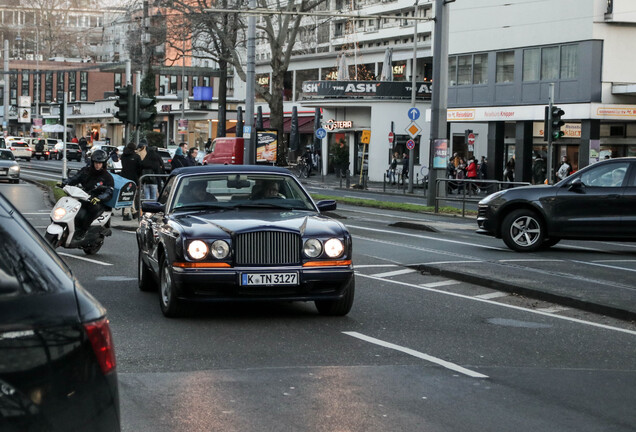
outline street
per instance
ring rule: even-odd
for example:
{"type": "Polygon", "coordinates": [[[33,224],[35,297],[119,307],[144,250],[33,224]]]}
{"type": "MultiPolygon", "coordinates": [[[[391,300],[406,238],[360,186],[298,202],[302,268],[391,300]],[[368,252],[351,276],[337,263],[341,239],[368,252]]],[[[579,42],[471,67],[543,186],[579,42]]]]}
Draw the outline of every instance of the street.
{"type": "MultiPolygon", "coordinates": [[[[312,304],[226,304],[198,305],[186,319],[165,319],[159,310],[158,293],[143,293],[137,289],[136,243],[133,229],[116,229],[97,255],[88,257],[78,250],[58,250],[78,279],[108,310],[116,344],[123,431],[335,431],[510,431],[635,431],[636,329],[634,322],[596,314],[576,307],[585,302],[599,304],[602,310],[618,311],[635,303],[636,244],[603,242],[564,242],[551,250],[533,254],[517,254],[507,249],[500,240],[475,234],[475,220],[340,205],[334,216],[340,218],[353,235],[357,293],[352,311],[344,318],[320,317],[312,304]],[[511,284],[530,291],[544,289],[559,304],[498,290],[511,284]],[[447,276],[459,267],[463,271],[456,279],[447,276]]],[[[19,185],[0,184],[0,192],[10,199],[41,233],[49,222],[50,205],[37,187],[23,182],[19,185]]],[[[23,178],[43,175],[26,169],[23,178]]]]}

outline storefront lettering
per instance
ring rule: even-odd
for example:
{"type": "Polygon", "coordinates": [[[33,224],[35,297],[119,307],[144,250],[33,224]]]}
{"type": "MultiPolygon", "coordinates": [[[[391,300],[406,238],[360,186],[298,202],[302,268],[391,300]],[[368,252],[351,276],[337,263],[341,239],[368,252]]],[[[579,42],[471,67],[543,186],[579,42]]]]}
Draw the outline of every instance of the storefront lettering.
{"type": "Polygon", "coordinates": [[[345,92],[358,93],[375,93],[376,91],[376,84],[370,84],[360,83],[358,84],[348,83],[345,89],[345,92]]]}
{"type": "Polygon", "coordinates": [[[353,122],[351,121],[337,121],[333,119],[329,119],[324,126],[324,128],[330,131],[332,131],[336,129],[349,129],[353,127],[353,122]]]}

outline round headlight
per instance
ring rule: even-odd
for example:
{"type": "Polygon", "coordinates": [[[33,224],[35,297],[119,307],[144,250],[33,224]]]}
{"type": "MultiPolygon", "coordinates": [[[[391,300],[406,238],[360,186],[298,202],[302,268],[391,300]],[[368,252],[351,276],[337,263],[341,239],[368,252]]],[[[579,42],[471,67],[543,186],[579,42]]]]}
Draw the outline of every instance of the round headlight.
{"type": "Polygon", "coordinates": [[[304,242],[303,251],[306,256],[312,258],[316,258],[321,254],[322,250],[322,245],[320,241],[316,239],[309,239],[304,242]]]}
{"type": "Polygon", "coordinates": [[[208,252],[208,247],[206,243],[202,241],[198,240],[193,240],[195,241],[190,242],[187,249],[188,253],[192,259],[199,260],[205,258],[208,252]]]}
{"type": "Polygon", "coordinates": [[[342,255],[344,251],[344,245],[342,241],[338,239],[333,238],[325,242],[325,251],[327,255],[331,258],[336,258],[342,255]]]}
{"type": "Polygon", "coordinates": [[[62,219],[66,216],[67,212],[68,211],[64,208],[60,207],[54,210],[53,217],[54,220],[58,221],[62,219]]]}
{"type": "Polygon", "coordinates": [[[222,240],[217,240],[212,243],[211,250],[211,254],[217,259],[222,259],[226,258],[229,254],[230,250],[228,243],[222,240]]]}

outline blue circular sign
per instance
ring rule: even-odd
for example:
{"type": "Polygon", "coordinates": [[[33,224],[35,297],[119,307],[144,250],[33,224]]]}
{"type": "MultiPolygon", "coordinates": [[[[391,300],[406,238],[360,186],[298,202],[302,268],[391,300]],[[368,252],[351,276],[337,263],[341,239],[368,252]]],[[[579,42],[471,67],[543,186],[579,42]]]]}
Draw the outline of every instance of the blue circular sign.
{"type": "Polygon", "coordinates": [[[414,149],[415,145],[415,144],[414,140],[411,139],[407,141],[406,145],[409,150],[410,150],[414,149]]]}
{"type": "Polygon", "coordinates": [[[413,121],[417,120],[420,116],[420,112],[418,108],[413,107],[408,110],[408,117],[413,121]]]}
{"type": "Polygon", "coordinates": [[[327,132],[326,129],[322,128],[318,128],[315,132],[315,136],[319,139],[323,139],[327,136],[327,132]]]}

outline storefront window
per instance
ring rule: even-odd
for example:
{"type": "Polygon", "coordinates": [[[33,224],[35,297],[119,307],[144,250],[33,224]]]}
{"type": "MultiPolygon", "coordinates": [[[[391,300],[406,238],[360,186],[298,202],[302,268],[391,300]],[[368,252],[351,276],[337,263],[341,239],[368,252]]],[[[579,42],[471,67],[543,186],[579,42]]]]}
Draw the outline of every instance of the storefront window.
{"type": "Polygon", "coordinates": [[[523,81],[538,81],[540,78],[540,55],[541,51],[537,48],[538,49],[528,49],[524,50],[523,55],[523,81]]]}
{"type": "Polygon", "coordinates": [[[337,78],[337,70],[336,66],[331,68],[323,68],[321,71],[321,80],[336,80],[337,78]]]}
{"type": "Polygon", "coordinates": [[[506,51],[504,52],[498,52],[496,56],[496,83],[504,83],[513,82],[514,78],[514,51],[506,51]]]}

